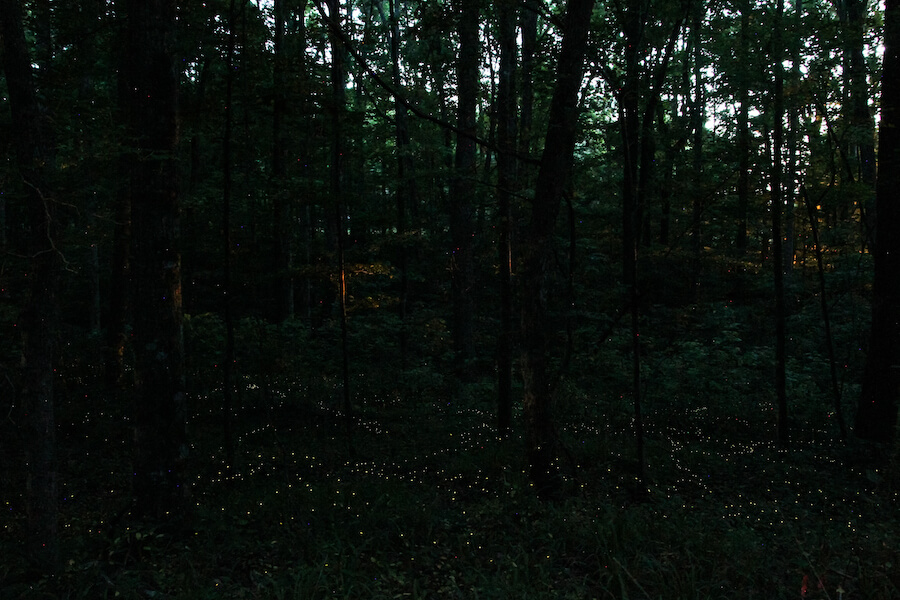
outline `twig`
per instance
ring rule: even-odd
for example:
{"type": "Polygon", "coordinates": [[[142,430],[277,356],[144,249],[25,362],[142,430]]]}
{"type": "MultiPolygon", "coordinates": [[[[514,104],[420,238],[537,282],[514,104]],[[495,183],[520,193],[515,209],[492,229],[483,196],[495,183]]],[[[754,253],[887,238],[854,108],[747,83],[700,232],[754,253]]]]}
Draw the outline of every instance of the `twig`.
{"type": "Polygon", "coordinates": [[[628,570],[617,558],[613,557],[613,560],[625,573],[634,583],[643,594],[650,600],[650,596],[637,580],[628,570]]]}
{"type": "Polygon", "coordinates": [[[365,57],[357,50],[352,41],[335,20],[325,10],[320,0],[315,0],[316,9],[331,31],[338,39],[347,51],[373,80],[398,102],[414,114],[419,117],[451,131],[497,153],[504,152],[516,157],[520,161],[534,166],[541,164],[539,159],[506,149],[501,149],[495,144],[429,113],[407,98],[391,84],[378,74],[365,57]]]}
{"type": "Polygon", "coordinates": [[[44,227],[45,231],[45,236],[49,245],[48,249],[36,252],[31,258],[35,258],[47,253],[56,253],[59,257],[66,271],[74,273],[75,269],[71,267],[69,262],[61,251],[56,246],[52,234],[51,227],[54,220],[50,213],[49,202],[40,189],[22,176],[22,180],[24,184],[33,190],[33,191],[41,201],[43,206],[45,221],[44,227]]]}

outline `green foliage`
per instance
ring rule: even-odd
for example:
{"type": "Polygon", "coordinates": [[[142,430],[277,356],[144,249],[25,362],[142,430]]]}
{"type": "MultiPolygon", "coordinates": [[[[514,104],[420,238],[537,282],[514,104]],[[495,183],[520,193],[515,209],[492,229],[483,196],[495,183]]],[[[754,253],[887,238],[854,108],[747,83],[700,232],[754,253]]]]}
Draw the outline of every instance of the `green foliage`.
{"type": "MultiPolygon", "coordinates": [[[[182,227],[187,389],[190,401],[192,513],[181,529],[133,520],[129,512],[132,428],[128,391],[101,385],[103,334],[86,330],[94,292],[103,293],[101,314],[106,316],[118,201],[123,191],[122,155],[128,151],[116,100],[120,14],[91,14],[87,3],[30,3],[29,43],[48,33],[55,51],[35,57],[56,151],[52,198],[60,207],[65,265],[56,385],[63,572],[53,579],[32,572],[20,550],[25,524],[19,314],[27,302],[29,253],[21,179],[9,160],[0,165],[6,231],[0,275],[0,597],[123,598],[796,598],[805,584],[808,598],[899,597],[896,465],[875,465],[838,441],[811,230],[804,208],[794,197],[796,255],[789,287],[787,369],[792,448],[775,450],[773,303],[770,245],[771,7],[751,1],[749,55],[739,55],[740,20],[734,6],[710,5],[699,35],[707,111],[699,152],[691,126],[692,32],[684,28],[658,88],[650,79],[683,5],[651,1],[640,56],[641,109],[659,91],[659,105],[642,143],[651,149],[638,260],[647,479],[637,482],[633,446],[633,362],[627,291],[621,283],[622,148],[617,93],[624,66],[622,11],[597,4],[571,189],[573,244],[566,210],[560,219],[547,301],[552,318],[551,367],[558,378],[554,408],[566,499],[540,504],[526,479],[518,401],[511,440],[495,439],[497,292],[496,149],[479,146],[478,169],[469,182],[476,225],[475,352],[465,384],[454,380],[449,292],[448,180],[452,173],[453,135],[429,119],[411,118],[408,183],[398,177],[395,100],[353,59],[342,126],[346,149],[345,198],[330,198],[331,105],[329,32],[310,3],[288,3],[284,84],[285,177],[273,178],[273,22],[267,3],[240,2],[233,97],[231,299],[235,346],[232,417],[236,464],[224,466],[222,412],[226,327],[223,314],[222,151],[227,1],[217,0],[180,6],[182,227]],[[736,93],[742,83],[750,88],[751,124],[747,252],[738,254],[736,93]],[[347,356],[339,311],[337,227],[346,228],[347,356]],[[296,318],[275,323],[273,310],[279,282],[293,276],[296,318]],[[343,359],[347,359],[354,417],[348,429],[343,403],[343,359]],[[406,184],[416,189],[400,228],[398,199],[406,184]],[[281,240],[274,206],[288,204],[289,223],[281,240]],[[273,260],[282,244],[294,251],[290,268],[273,260]],[[335,224],[336,201],[342,201],[350,218],[335,224]]],[[[786,91],[802,115],[798,154],[820,233],[841,403],[848,410],[858,395],[868,324],[872,266],[860,222],[872,187],[851,179],[843,160],[853,128],[844,120],[843,27],[828,2],[804,2],[805,17],[786,31],[803,46],[804,76],[786,91]]],[[[399,1],[401,17],[401,94],[423,113],[451,123],[455,112],[455,20],[452,2],[399,1]]],[[[563,2],[550,2],[541,18],[533,72],[535,102],[529,152],[538,157],[553,85],[563,2]]],[[[362,3],[347,24],[348,34],[375,74],[391,72],[384,3],[362,3]]],[[[513,214],[513,274],[517,277],[535,169],[522,161],[513,214]]],[[[478,135],[493,140],[493,81],[483,80],[478,135]]],[[[493,3],[483,3],[485,48],[495,52],[493,3]]],[[[1,97],[0,134],[9,131],[8,98],[1,97]]],[[[484,55],[484,74],[497,57],[484,55]]]]}
{"type": "MultiPolygon", "coordinates": [[[[302,410],[294,392],[273,410],[272,420],[247,412],[238,424],[239,458],[228,479],[200,468],[193,479],[193,515],[180,531],[110,516],[121,509],[127,482],[104,475],[114,455],[101,453],[93,463],[79,459],[84,482],[108,480],[106,491],[87,484],[77,486],[69,473],[63,518],[66,567],[57,579],[29,578],[18,560],[4,561],[3,597],[44,594],[73,598],[113,597],[234,598],[474,597],[655,598],[797,597],[805,577],[812,594],[835,596],[839,585],[847,597],[893,597],[898,591],[893,567],[900,559],[892,543],[900,525],[889,510],[896,495],[873,487],[864,473],[844,467],[850,455],[827,444],[802,445],[786,453],[751,438],[746,426],[703,435],[678,430],[684,423],[672,421],[668,430],[651,433],[651,499],[640,503],[630,501],[628,472],[618,457],[629,442],[628,430],[590,431],[584,412],[561,419],[560,428],[577,464],[567,466],[570,498],[553,504],[536,500],[521,464],[521,439],[495,440],[489,413],[477,407],[448,407],[441,399],[421,397],[419,402],[389,403],[364,399],[353,436],[354,454],[349,456],[328,406],[302,410]]],[[[210,430],[195,438],[194,464],[206,465],[220,442],[210,430]]],[[[4,516],[6,551],[24,523],[12,515],[4,516]]],[[[127,427],[111,431],[112,438],[127,438],[127,427]]],[[[78,429],[90,435],[96,425],[86,422],[78,429]]],[[[104,400],[98,397],[93,404],[102,412],[104,400]]]]}

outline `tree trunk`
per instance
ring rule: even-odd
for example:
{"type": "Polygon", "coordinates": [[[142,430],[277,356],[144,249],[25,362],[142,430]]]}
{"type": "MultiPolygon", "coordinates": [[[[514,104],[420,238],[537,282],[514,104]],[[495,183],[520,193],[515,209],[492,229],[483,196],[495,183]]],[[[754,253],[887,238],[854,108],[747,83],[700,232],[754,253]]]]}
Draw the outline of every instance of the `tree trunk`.
{"type": "Polygon", "coordinates": [[[771,182],[772,240],[771,258],[773,263],[775,306],[775,343],[776,347],[775,364],[775,386],[777,413],[777,439],[779,446],[785,447],[789,439],[787,416],[786,375],[786,339],[785,327],[786,323],[784,282],[782,217],[784,208],[783,183],[783,136],[784,100],[782,60],[783,56],[781,25],[783,21],[784,4],[783,0],[778,0],[773,39],[773,53],[772,62],[774,73],[773,100],[773,128],[771,182]]]}
{"type": "MultiPolygon", "coordinates": [[[[408,266],[409,258],[407,234],[408,209],[418,204],[418,192],[414,177],[414,167],[409,129],[407,108],[399,98],[395,96],[395,132],[397,145],[398,167],[398,189],[396,195],[397,217],[397,234],[400,242],[397,249],[397,257],[400,274],[399,308],[401,323],[400,339],[401,361],[405,365],[408,344],[407,321],[409,287],[408,266]]],[[[398,91],[402,89],[400,62],[400,27],[399,0],[389,0],[390,18],[392,73],[393,84],[398,91]]]]}
{"type": "Polygon", "coordinates": [[[875,268],[871,336],[863,384],[853,431],[858,437],[878,442],[892,442],[896,436],[898,407],[897,400],[900,393],[900,278],[900,206],[896,198],[896,190],[900,188],[900,0],[887,0],[885,15],[885,49],[882,79],[881,114],[878,155],[879,162],[876,193],[875,268]]]}
{"type": "Polygon", "coordinates": [[[288,132],[284,125],[285,116],[287,109],[287,96],[285,84],[285,73],[287,60],[285,47],[285,0],[274,0],[273,6],[274,20],[273,104],[272,123],[273,128],[272,171],[274,208],[275,268],[276,277],[275,292],[276,321],[281,322],[294,317],[294,299],[292,226],[291,193],[288,187],[286,172],[288,132]]]}
{"type": "Polygon", "coordinates": [[[691,239],[692,259],[692,294],[695,300],[699,300],[703,241],[702,223],[704,186],[703,165],[703,150],[705,123],[706,119],[703,76],[703,59],[701,29],[705,16],[705,5],[701,2],[696,2],[693,7],[694,12],[692,26],[693,48],[694,94],[692,116],[693,141],[692,146],[693,195],[692,206],[692,235],[691,239]]]}
{"type": "Polygon", "coordinates": [[[343,407],[349,444],[351,442],[352,410],[350,387],[346,275],[344,261],[345,240],[347,227],[345,209],[345,163],[346,157],[343,136],[343,121],[346,108],[346,98],[344,49],[341,45],[337,32],[341,30],[341,0],[327,0],[331,29],[332,27],[331,48],[332,55],[331,68],[331,123],[332,129],[331,152],[330,188],[333,203],[338,265],[338,288],[341,324],[341,342],[343,407]]]}
{"type": "Polygon", "coordinates": [[[235,72],[234,62],[236,31],[236,0],[230,0],[227,19],[228,35],[226,55],[227,72],[226,76],[225,107],[222,158],[223,187],[222,192],[222,210],[223,316],[226,332],[222,371],[223,393],[221,412],[223,444],[225,451],[225,469],[231,469],[234,465],[234,450],[232,429],[235,353],[235,331],[231,300],[232,288],[232,241],[231,228],[232,170],[233,92],[235,72]]]}
{"type": "Polygon", "coordinates": [[[511,197],[516,181],[516,117],[515,74],[517,48],[516,39],[516,16],[515,3],[508,0],[501,3],[498,17],[500,52],[497,117],[498,123],[498,202],[499,224],[498,251],[500,304],[497,355],[498,383],[498,433],[502,438],[509,435],[512,418],[512,338],[513,334],[512,305],[511,197]]]}
{"type": "Polygon", "coordinates": [[[830,314],[825,275],[825,263],[818,230],[818,217],[815,205],[809,197],[805,187],[801,183],[800,194],[806,206],[809,219],[816,260],[820,302],[826,344],[829,362],[832,394],[835,416],[838,426],[841,441],[847,440],[847,433],[845,421],[843,414],[841,387],[838,380],[837,365],[834,347],[834,342],[830,320],[830,314]]]}
{"type": "Polygon", "coordinates": [[[52,158],[42,122],[31,58],[26,41],[21,3],[13,0],[0,0],[0,35],[2,39],[3,61],[12,119],[12,135],[19,175],[26,189],[28,227],[30,231],[27,253],[31,256],[30,293],[27,305],[22,314],[23,368],[22,404],[25,416],[23,427],[25,433],[26,485],[25,495],[27,518],[26,554],[39,570],[53,574],[58,568],[57,520],[58,516],[57,475],[53,390],[55,345],[58,312],[57,293],[60,276],[60,255],[55,246],[58,224],[55,219],[55,202],[46,186],[52,158]]]}
{"type": "Polygon", "coordinates": [[[784,194],[785,204],[783,263],[786,284],[789,289],[793,278],[793,268],[795,253],[795,226],[797,201],[799,194],[801,172],[799,162],[800,158],[799,145],[800,135],[800,109],[797,91],[801,85],[800,54],[803,0],[795,0],[794,5],[793,34],[790,41],[792,68],[790,74],[790,87],[793,91],[790,95],[787,109],[789,125],[787,135],[788,156],[787,171],[787,187],[784,194]]]}
{"type": "MultiPolygon", "coordinates": [[[[79,159],[86,167],[87,179],[91,182],[99,181],[101,175],[98,168],[96,141],[93,131],[97,118],[97,112],[92,108],[96,97],[97,46],[95,40],[85,36],[77,46],[77,51],[83,70],[80,74],[80,81],[77,99],[77,107],[79,114],[78,126],[81,132],[77,140],[80,155],[79,159]]],[[[90,301],[88,308],[88,322],[92,336],[99,336],[101,331],[101,310],[102,304],[100,254],[99,249],[97,191],[93,186],[87,186],[84,192],[85,229],[88,233],[89,246],[85,258],[87,281],[87,293],[90,301]]],[[[83,27],[92,30],[100,26],[99,7],[97,3],[91,2],[82,7],[84,20],[83,27]]]]}
{"type": "Polygon", "coordinates": [[[638,215],[640,135],[639,106],[640,100],[639,43],[643,33],[643,19],[640,2],[630,2],[622,28],[625,38],[625,71],[619,96],[619,115],[623,153],[623,182],[622,241],[623,263],[623,283],[627,286],[633,286],[636,282],[636,255],[638,232],[638,215]]]}
{"type": "Polygon", "coordinates": [[[175,154],[178,136],[177,103],[178,74],[174,58],[174,37],[177,3],[173,0],[128,0],[127,5],[127,30],[129,132],[134,151],[131,157],[130,174],[132,216],[135,382],[133,493],[137,515],[168,520],[182,515],[186,505],[185,463],[187,455],[179,234],[179,203],[175,154]]]}
{"type": "Polygon", "coordinates": [[[534,57],[537,47],[537,12],[527,6],[522,9],[521,20],[522,49],[521,82],[521,106],[518,136],[518,145],[520,154],[527,156],[531,155],[534,94],[534,88],[533,83],[535,67],[534,57]]]}
{"type": "MultiPolygon", "coordinates": [[[[738,256],[744,256],[748,243],[747,231],[748,227],[747,219],[749,206],[750,188],[749,182],[750,166],[749,78],[747,69],[739,69],[737,74],[738,82],[738,99],[740,106],[738,114],[738,121],[737,148],[739,159],[737,190],[738,202],[738,220],[735,244],[738,256]]],[[[749,40],[750,4],[748,0],[741,0],[740,7],[740,59],[745,65],[749,56],[749,40]]]]}
{"type": "Polygon", "coordinates": [[[562,46],[557,65],[557,79],[550,106],[548,129],[537,179],[529,231],[523,247],[522,290],[522,317],[525,438],[530,477],[539,495],[545,497],[557,495],[560,485],[557,444],[552,417],[553,388],[549,364],[552,338],[547,311],[548,279],[554,267],[553,235],[563,193],[571,170],[578,119],[577,101],[583,75],[584,58],[594,0],[569,0],[565,20],[562,46]]]}
{"type": "Polygon", "coordinates": [[[874,119],[869,107],[869,86],[865,55],[867,8],[868,2],[864,0],[836,0],[843,31],[844,54],[843,59],[845,97],[843,104],[843,114],[846,131],[843,144],[845,154],[848,158],[855,159],[854,164],[848,166],[853,168],[852,179],[866,185],[865,199],[859,207],[862,213],[863,241],[864,246],[870,246],[873,242],[875,214],[874,199],[869,191],[875,186],[876,169],[875,152],[875,130],[874,119]]]}
{"type": "Polygon", "coordinates": [[[457,65],[457,93],[458,101],[457,124],[461,133],[457,133],[453,176],[451,182],[450,216],[451,256],[451,292],[453,308],[452,330],[454,353],[454,370],[458,382],[470,380],[469,363],[473,355],[473,270],[474,210],[472,200],[473,189],[476,178],[476,149],[475,140],[480,73],[479,12],[479,0],[460,0],[460,10],[458,27],[459,41],[459,51],[457,65]]]}
{"type": "MultiPolygon", "coordinates": [[[[130,190],[127,185],[119,185],[114,201],[113,248],[112,246],[108,299],[109,305],[104,349],[105,355],[104,375],[106,388],[113,393],[120,393],[125,386],[125,354],[127,339],[127,332],[129,293],[128,281],[130,277],[131,259],[131,203],[130,190]]],[[[127,169],[128,158],[122,155],[118,161],[127,169]]]]}

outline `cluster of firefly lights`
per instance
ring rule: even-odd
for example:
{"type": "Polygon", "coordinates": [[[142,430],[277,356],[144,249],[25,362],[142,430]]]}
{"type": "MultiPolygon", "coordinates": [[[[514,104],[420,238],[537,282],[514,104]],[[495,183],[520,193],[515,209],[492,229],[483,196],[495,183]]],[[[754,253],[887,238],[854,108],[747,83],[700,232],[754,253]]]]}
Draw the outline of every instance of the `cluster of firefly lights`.
{"type": "MultiPolygon", "coordinates": [[[[429,456],[416,455],[414,463],[408,459],[397,462],[358,461],[348,462],[335,469],[312,454],[293,451],[283,455],[257,453],[241,470],[224,470],[204,482],[199,475],[195,485],[198,490],[213,488],[227,479],[240,480],[272,475],[289,462],[297,473],[312,473],[310,477],[297,476],[296,480],[286,484],[292,494],[299,490],[313,493],[316,486],[332,484],[334,495],[333,507],[355,512],[351,503],[357,492],[348,489],[348,480],[356,482],[369,478],[426,486],[435,491],[445,493],[450,502],[459,501],[461,490],[484,497],[508,493],[503,486],[499,486],[485,473],[461,475],[428,465],[440,464],[442,458],[473,452],[491,442],[493,435],[493,415],[476,409],[454,409],[456,422],[467,420],[473,424],[468,430],[447,434],[446,444],[429,456]]],[[[812,510],[821,512],[831,520],[842,519],[852,531],[856,522],[861,516],[851,507],[864,499],[859,491],[856,498],[829,498],[822,489],[802,483],[811,481],[809,475],[795,472],[796,481],[772,482],[770,488],[757,490],[757,495],[741,492],[719,506],[722,519],[742,522],[756,526],[776,527],[800,520],[812,510]],[[784,498],[785,490],[793,490],[793,498],[784,498]]],[[[767,456],[777,456],[777,450],[768,442],[747,442],[731,445],[727,452],[721,452],[721,445],[685,442],[684,433],[659,427],[669,443],[670,459],[680,475],[676,483],[661,491],[670,497],[679,496],[684,489],[700,490],[700,497],[721,503],[721,491],[716,491],[707,474],[697,471],[695,465],[702,462],[703,454],[715,452],[718,459],[735,464],[735,469],[744,469],[743,475],[766,482],[765,466],[746,459],[747,455],[761,453],[767,456]],[[751,475],[746,472],[751,467],[757,471],[751,475]]],[[[237,443],[242,447],[260,447],[255,441],[276,435],[272,422],[243,433],[237,443]]],[[[371,418],[357,418],[354,427],[371,435],[390,435],[390,425],[371,418]]],[[[609,434],[601,428],[577,422],[571,429],[579,438],[609,434]]],[[[114,417],[100,411],[95,415],[88,410],[84,415],[84,425],[114,417]]],[[[317,409],[340,419],[340,410],[323,402],[317,409]]],[[[72,500],[63,482],[64,501],[72,500]]],[[[437,413],[447,408],[435,403],[432,407],[437,413]]],[[[105,439],[103,446],[108,452],[110,440],[105,439]]],[[[683,509],[693,509],[692,503],[684,503],[683,509]]],[[[85,432],[85,441],[91,441],[90,433],[85,432]]],[[[241,517],[252,518],[252,510],[241,517]]],[[[788,472],[799,468],[787,466],[788,472]]],[[[7,501],[7,509],[13,511],[11,504],[7,501]]],[[[360,519],[360,511],[352,515],[360,519]]]]}
{"type": "MultiPolygon", "coordinates": [[[[659,426],[656,430],[666,438],[672,463],[679,474],[675,484],[659,490],[669,497],[681,497],[684,490],[689,489],[692,497],[704,499],[704,510],[710,510],[709,501],[717,504],[722,519],[758,526],[774,528],[799,521],[813,510],[821,513],[831,520],[841,519],[852,531],[861,515],[848,508],[862,499],[862,491],[854,498],[830,498],[821,487],[808,484],[811,478],[788,464],[782,464],[784,481],[768,481],[766,465],[756,464],[765,457],[779,457],[779,452],[772,443],[762,441],[733,443],[723,451],[721,439],[695,440],[702,443],[685,442],[685,433],[659,426]],[[714,455],[719,460],[734,466],[737,475],[768,482],[770,487],[738,492],[723,500],[722,486],[696,467],[714,455]]],[[[299,476],[287,488],[293,492],[299,488],[312,494],[316,486],[327,485],[334,488],[333,507],[355,512],[351,502],[357,493],[348,489],[349,484],[371,478],[408,484],[428,485],[430,489],[444,493],[450,502],[474,495],[484,498],[509,492],[481,470],[463,475],[435,467],[443,459],[476,451],[492,441],[494,416],[486,411],[453,408],[455,422],[467,421],[472,424],[466,431],[446,434],[445,444],[428,456],[419,455],[412,459],[384,462],[369,460],[353,460],[338,466],[326,466],[320,457],[301,452],[289,452],[287,456],[257,454],[238,472],[220,472],[212,484],[228,478],[239,479],[267,476],[278,471],[279,465],[292,464],[295,472],[313,474],[308,477],[299,476]]],[[[355,424],[356,430],[375,436],[391,436],[391,424],[372,418],[357,418],[355,424]]],[[[246,447],[260,447],[253,442],[273,435],[273,425],[269,423],[245,433],[242,441],[246,447]]],[[[609,434],[601,428],[577,422],[570,429],[580,438],[609,434]]],[[[321,402],[317,410],[332,414],[337,421],[341,418],[340,409],[321,402]]],[[[436,402],[431,408],[438,413],[447,408],[436,402]]],[[[692,502],[684,502],[683,509],[696,508],[692,502]]],[[[340,437],[335,437],[335,444],[341,443],[340,437]]]]}

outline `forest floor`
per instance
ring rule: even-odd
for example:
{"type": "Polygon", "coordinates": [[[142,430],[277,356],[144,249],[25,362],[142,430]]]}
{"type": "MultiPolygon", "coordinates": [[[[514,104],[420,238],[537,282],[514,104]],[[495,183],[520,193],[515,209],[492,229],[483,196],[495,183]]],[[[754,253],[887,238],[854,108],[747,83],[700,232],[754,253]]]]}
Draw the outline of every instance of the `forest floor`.
{"type": "Polygon", "coordinates": [[[60,406],[62,572],[52,579],[29,576],[21,555],[21,496],[7,495],[0,567],[0,598],[578,598],[759,598],[900,599],[900,495],[885,473],[860,466],[860,447],[846,447],[825,434],[799,439],[787,450],[779,450],[745,419],[707,415],[705,411],[649,412],[647,426],[647,478],[643,485],[635,479],[631,429],[600,421],[572,404],[560,411],[560,440],[566,449],[564,498],[550,503],[537,500],[525,477],[521,439],[498,441],[493,430],[493,406],[476,392],[465,402],[383,396],[358,402],[349,436],[335,403],[300,401],[288,394],[266,394],[253,385],[244,394],[258,396],[236,425],[235,465],[224,468],[220,429],[213,414],[193,419],[193,510],[187,521],[175,529],[130,520],[128,505],[128,426],[122,412],[100,398],[60,406]]]}

